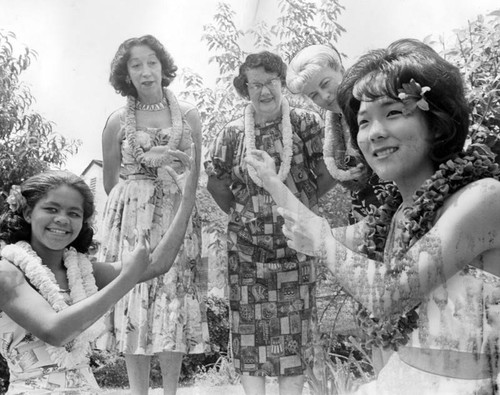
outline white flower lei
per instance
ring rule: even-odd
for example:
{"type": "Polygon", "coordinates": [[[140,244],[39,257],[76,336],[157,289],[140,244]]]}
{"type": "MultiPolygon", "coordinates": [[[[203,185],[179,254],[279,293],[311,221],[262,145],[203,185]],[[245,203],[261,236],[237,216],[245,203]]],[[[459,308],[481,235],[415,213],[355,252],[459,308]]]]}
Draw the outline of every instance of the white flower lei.
{"type": "Polygon", "coordinates": [[[350,170],[345,170],[339,169],[335,162],[333,151],[334,149],[334,135],[335,131],[333,129],[334,122],[333,115],[332,111],[327,111],[325,119],[325,137],[323,145],[323,159],[326,166],[329,172],[333,178],[341,182],[351,180],[354,178],[351,174],[350,170]]]}
{"type": "MultiPolygon", "coordinates": [[[[281,181],[284,182],[288,176],[290,169],[293,152],[293,134],[290,117],[290,109],[288,101],[283,97],[281,106],[282,116],[282,130],[283,150],[281,153],[281,163],[278,175],[281,181]]],[[[245,142],[247,150],[255,150],[255,132],[254,107],[250,103],[245,110],[244,122],[245,124],[245,142]]],[[[255,170],[252,166],[248,166],[248,172],[253,181],[261,188],[263,185],[262,181],[258,176],[255,170]]]]}
{"type": "MultiPolygon", "coordinates": [[[[68,306],[63,296],[52,271],[42,263],[41,259],[26,241],[20,241],[15,244],[6,245],[2,250],[1,255],[23,271],[29,281],[57,312],[61,311],[68,306]]],[[[77,252],[73,247],[64,251],[64,264],[67,269],[67,274],[71,300],[75,303],[88,297],[98,291],[93,274],[93,268],[91,263],[85,255],[77,252]]],[[[105,330],[103,320],[99,319],[93,325],[76,337],[73,341],[62,347],[57,347],[46,344],[48,352],[51,358],[58,366],[69,369],[88,362],[88,355],[90,351],[90,343],[105,330]]]]}
{"type": "Polygon", "coordinates": [[[146,153],[137,141],[137,129],[135,113],[137,100],[132,96],[128,96],[127,101],[127,109],[125,119],[125,133],[133,155],[137,162],[148,167],[160,167],[169,163],[170,159],[169,155],[169,151],[177,149],[182,136],[183,128],[183,123],[181,111],[179,104],[174,94],[168,89],[164,87],[164,94],[168,102],[172,120],[172,132],[167,145],[160,147],[154,147],[146,153]]]}

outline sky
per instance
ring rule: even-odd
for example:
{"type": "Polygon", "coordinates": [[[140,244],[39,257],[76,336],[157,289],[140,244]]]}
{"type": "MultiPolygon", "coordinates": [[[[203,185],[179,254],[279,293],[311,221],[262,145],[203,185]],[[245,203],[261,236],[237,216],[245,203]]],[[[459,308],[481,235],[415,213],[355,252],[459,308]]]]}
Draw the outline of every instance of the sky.
{"type": "MultiPolygon", "coordinates": [[[[82,143],[78,154],[68,160],[67,168],[79,175],[93,159],[102,159],[101,134],[107,118],[111,112],[125,104],[125,98],[115,93],[108,81],[110,63],[120,43],[133,36],[152,34],[160,40],[171,54],[179,68],[190,68],[203,76],[207,84],[212,84],[216,76],[216,68],[208,64],[209,53],[201,40],[204,25],[211,22],[219,0],[0,0],[0,29],[15,33],[19,42],[36,51],[39,55],[22,77],[37,100],[32,108],[54,123],[54,130],[70,138],[80,139],[82,143]]],[[[397,39],[407,37],[422,39],[429,35],[451,35],[454,29],[463,27],[477,16],[500,8],[497,0],[339,0],[345,8],[337,22],[347,30],[336,45],[347,57],[347,66],[367,50],[382,47],[397,39]]],[[[239,28],[246,29],[255,22],[263,19],[271,23],[278,14],[278,0],[226,0],[236,12],[235,20],[239,28]]],[[[175,80],[171,87],[174,92],[181,88],[175,80]]]]}

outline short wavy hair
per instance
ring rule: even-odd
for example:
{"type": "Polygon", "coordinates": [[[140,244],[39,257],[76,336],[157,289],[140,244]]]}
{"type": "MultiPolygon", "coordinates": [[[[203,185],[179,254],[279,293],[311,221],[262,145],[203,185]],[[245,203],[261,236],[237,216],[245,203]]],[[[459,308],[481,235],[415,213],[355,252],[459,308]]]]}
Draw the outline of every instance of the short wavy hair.
{"type": "Polygon", "coordinates": [[[167,88],[176,75],[177,67],[174,63],[173,59],[160,41],[151,35],[143,35],[145,36],[130,38],[123,42],[119,47],[111,63],[111,68],[109,80],[115,91],[123,96],[132,96],[137,98],[138,94],[136,89],[133,84],[127,82],[128,73],[127,64],[130,58],[132,48],[139,46],[146,46],[150,48],[154,51],[161,64],[163,76],[162,81],[162,86],[167,88]]]}
{"type": "Polygon", "coordinates": [[[462,151],[467,137],[469,126],[469,107],[464,94],[464,85],[459,69],[444,59],[429,46],[417,40],[411,39],[403,39],[394,42],[384,49],[373,50],[364,55],[346,71],[338,90],[338,101],[347,122],[353,141],[357,146],[357,135],[359,131],[357,116],[362,100],[374,100],[386,96],[395,100],[400,100],[398,96],[398,89],[402,88],[402,84],[410,82],[412,78],[423,87],[427,86],[432,89],[425,93],[425,98],[429,105],[429,110],[423,112],[432,137],[430,157],[436,167],[462,151]]]}
{"type": "Polygon", "coordinates": [[[335,47],[324,45],[311,45],[299,51],[292,59],[288,67],[286,79],[287,86],[291,93],[298,94],[303,93],[304,87],[311,77],[321,70],[327,67],[331,68],[336,71],[344,72],[344,68],[342,64],[341,56],[335,47]]]}
{"type": "Polygon", "coordinates": [[[239,74],[233,79],[233,84],[236,90],[241,97],[248,100],[250,99],[247,84],[248,80],[247,75],[248,70],[262,67],[267,73],[276,73],[280,79],[283,87],[286,87],[286,76],[287,66],[279,55],[266,51],[262,51],[262,52],[251,54],[247,56],[243,64],[240,65],[239,70],[239,74]]]}
{"type": "MultiPolygon", "coordinates": [[[[46,171],[33,176],[24,181],[21,186],[21,194],[26,200],[27,207],[33,209],[38,201],[44,197],[49,191],[65,185],[74,189],[82,195],[83,199],[83,223],[82,228],[78,236],[69,246],[74,248],[81,253],[87,253],[93,242],[94,231],[92,227],[91,219],[95,210],[94,197],[89,187],[83,179],[70,172],[64,171],[46,171]]],[[[8,244],[15,243],[22,240],[30,242],[31,236],[31,225],[26,221],[22,212],[18,211],[14,212],[6,205],[0,218],[0,240],[4,241],[8,244]]]]}

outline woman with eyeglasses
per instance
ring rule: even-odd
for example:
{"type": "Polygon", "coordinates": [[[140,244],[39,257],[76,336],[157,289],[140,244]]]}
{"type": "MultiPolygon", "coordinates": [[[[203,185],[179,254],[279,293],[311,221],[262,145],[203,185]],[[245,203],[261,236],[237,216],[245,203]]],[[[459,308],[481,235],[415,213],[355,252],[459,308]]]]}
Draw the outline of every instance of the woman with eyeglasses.
{"type": "Polygon", "coordinates": [[[273,159],[279,171],[279,177],[295,195],[310,209],[315,210],[319,197],[335,185],[322,159],[323,126],[317,114],[303,110],[291,109],[283,94],[285,87],[286,65],[278,55],[265,51],[248,55],[233,82],[238,94],[249,101],[242,117],[231,123],[218,135],[211,149],[211,160],[206,165],[208,176],[208,189],[219,206],[229,215],[228,228],[228,262],[233,360],[246,394],[265,394],[265,376],[279,376],[280,393],[301,394],[303,386],[304,361],[310,354],[311,338],[310,321],[315,305],[315,275],[313,261],[289,248],[282,232],[283,218],[277,214],[275,201],[262,187],[262,182],[244,161],[247,151],[258,149],[266,151],[273,159]]]}

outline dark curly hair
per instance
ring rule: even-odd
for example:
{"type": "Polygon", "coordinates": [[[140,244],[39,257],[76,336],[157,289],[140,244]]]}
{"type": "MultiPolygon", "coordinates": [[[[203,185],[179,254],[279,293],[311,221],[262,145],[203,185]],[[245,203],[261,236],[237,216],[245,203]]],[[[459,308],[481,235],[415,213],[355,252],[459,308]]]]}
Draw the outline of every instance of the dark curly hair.
{"type": "Polygon", "coordinates": [[[239,68],[239,74],[233,79],[233,84],[236,90],[241,97],[248,100],[250,99],[247,84],[248,81],[247,76],[247,71],[250,69],[255,69],[261,67],[268,73],[276,73],[280,79],[283,87],[286,87],[286,75],[287,67],[279,55],[277,55],[268,51],[264,51],[248,55],[243,64],[239,68]]]}
{"type": "Polygon", "coordinates": [[[436,167],[442,163],[462,152],[468,132],[469,124],[469,108],[464,93],[463,81],[458,68],[445,60],[429,46],[417,40],[411,39],[402,39],[392,43],[385,49],[373,50],[360,57],[358,61],[347,70],[338,89],[338,101],[350,130],[353,142],[357,145],[357,136],[359,129],[357,121],[357,115],[361,102],[361,98],[371,100],[386,96],[398,101],[398,89],[402,88],[402,84],[410,82],[412,78],[423,87],[427,86],[432,89],[425,93],[425,98],[429,105],[429,111],[422,111],[433,139],[430,157],[436,167]]]}
{"type": "Polygon", "coordinates": [[[127,83],[128,72],[127,63],[130,58],[131,48],[139,46],[146,46],[152,49],[161,63],[163,76],[162,81],[162,86],[167,87],[176,76],[177,67],[174,63],[173,59],[158,39],[151,35],[143,35],[145,36],[131,38],[123,42],[119,47],[111,63],[111,69],[109,81],[115,90],[123,96],[132,96],[137,98],[137,91],[132,83],[127,83]]]}
{"type": "MultiPolygon", "coordinates": [[[[82,228],[78,236],[69,246],[73,247],[78,251],[82,253],[87,253],[92,243],[94,232],[89,220],[95,212],[94,197],[89,187],[81,178],[70,172],[64,171],[48,171],[37,174],[31,177],[22,183],[21,188],[21,194],[26,200],[27,207],[34,208],[37,202],[46,195],[49,191],[64,185],[73,188],[81,194],[83,198],[83,223],[82,228]]],[[[31,236],[31,225],[26,221],[22,212],[13,212],[6,203],[3,213],[0,217],[0,240],[4,241],[8,244],[15,243],[22,240],[30,242],[31,236]]]]}

